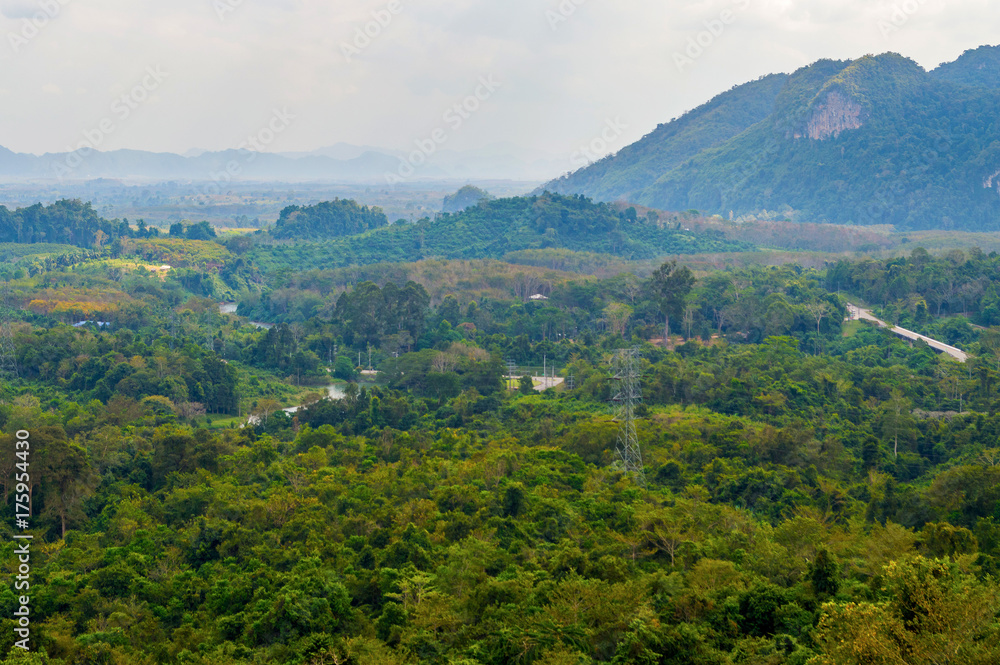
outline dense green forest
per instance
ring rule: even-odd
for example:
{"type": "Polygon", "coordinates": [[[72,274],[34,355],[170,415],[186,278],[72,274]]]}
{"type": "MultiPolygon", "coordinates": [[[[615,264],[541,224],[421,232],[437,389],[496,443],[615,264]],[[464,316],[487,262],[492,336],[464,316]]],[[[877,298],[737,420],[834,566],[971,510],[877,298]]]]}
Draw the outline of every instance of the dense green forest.
{"type": "Polygon", "coordinates": [[[1000,663],[1000,407],[1000,257],[979,251],[913,252],[887,259],[845,255],[816,269],[795,264],[707,270],[660,258],[676,242],[731,244],[648,214],[571,197],[545,196],[481,202],[462,213],[384,229],[343,228],[348,237],[321,243],[272,242],[266,234],[208,239],[191,223],[166,238],[145,238],[128,228],[111,247],[44,245],[34,254],[10,251],[0,267],[7,293],[3,315],[16,371],[0,379],[0,473],[7,510],[2,524],[4,562],[15,562],[16,432],[31,433],[31,656],[14,649],[14,611],[21,605],[12,574],[0,592],[1,654],[9,662],[171,664],[331,663],[820,665],[1000,663]],[[622,348],[639,349],[642,402],[634,411],[646,482],[640,485],[617,469],[612,355],[622,348]],[[595,276],[494,260],[513,250],[655,257],[656,270],[595,276]],[[884,318],[959,346],[972,356],[965,364],[846,316],[847,302],[869,306],[884,318]],[[548,391],[534,389],[543,365],[563,381],[548,391]]]}
{"type": "Polygon", "coordinates": [[[679,223],[665,224],[654,213],[652,217],[640,217],[634,208],[622,210],[578,196],[545,195],[492,200],[484,199],[477,205],[455,214],[443,213],[433,219],[425,218],[413,224],[404,223],[323,243],[267,244],[265,237],[258,237],[251,259],[266,269],[288,266],[300,269],[417,261],[429,258],[464,259],[501,258],[509,252],[546,248],[605,253],[630,259],[648,259],[663,255],[708,252],[744,251],[752,247],[747,243],[727,240],[716,230],[695,233],[684,229],[679,223]]]}
{"type": "Polygon", "coordinates": [[[138,229],[131,229],[128,220],[106,220],[100,217],[90,204],[75,200],[60,200],[48,206],[37,204],[13,212],[0,205],[0,242],[27,244],[39,243],[64,244],[88,248],[97,248],[120,237],[152,237],[159,233],[158,229],[148,227],[140,220],[138,229]]]}
{"type": "Polygon", "coordinates": [[[969,51],[957,60],[930,72],[894,52],[847,61],[820,60],[789,75],[775,75],[736,88],[651,133],[635,144],[543,187],[551,191],[592,196],[600,200],[627,200],[669,210],[696,209],[726,216],[769,219],[774,213],[800,221],[866,225],[894,224],[899,229],[943,229],[995,230],[1000,227],[1000,208],[996,188],[997,143],[993,109],[997,107],[1000,46],[969,51]]]}
{"type": "Polygon", "coordinates": [[[382,210],[376,207],[360,206],[354,200],[338,200],[322,202],[312,206],[289,206],[282,210],[273,230],[274,238],[308,240],[330,238],[353,235],[385,226],[388,222],[382,210]]]}

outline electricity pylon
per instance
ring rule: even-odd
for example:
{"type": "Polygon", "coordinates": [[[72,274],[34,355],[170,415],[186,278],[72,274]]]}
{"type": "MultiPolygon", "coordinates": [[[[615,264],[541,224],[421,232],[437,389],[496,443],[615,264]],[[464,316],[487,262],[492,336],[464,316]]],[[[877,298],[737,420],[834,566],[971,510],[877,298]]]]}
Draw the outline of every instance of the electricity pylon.
{"type": "Polygon", "coordinates": [[[642,400],[639,369],[639,348],[618,350],[613,358],[614,378],[618,383],[620,389],[612,400],[618,409],[615,420],[619,423],[616,451],[618,458],[615,464],[626,476],[632,476],[636,484],[645,487],[646,483],[642,458],[635,427],[634,409],[642,400]]]}

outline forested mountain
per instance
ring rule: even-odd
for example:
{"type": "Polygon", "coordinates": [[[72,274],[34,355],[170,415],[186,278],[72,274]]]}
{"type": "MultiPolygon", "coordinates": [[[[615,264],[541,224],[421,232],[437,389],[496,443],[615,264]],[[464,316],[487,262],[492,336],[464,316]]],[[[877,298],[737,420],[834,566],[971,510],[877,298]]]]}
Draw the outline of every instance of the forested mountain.
{"type": "Polygon", "coordinates": [[[549,183],[541,189],[565,193],[581,193],[599,200],[611,201],[619,199],[638,201],[636,195],[654,183],[663,174],[671,171],[705,150],[722,144],[770,116],[774,111],[776,99],[789,77],[784,74],[776,74],[733,88],[677,119],[659,126],[641,140],[624,148],[615,155],[601,160],[566,177],[549,183]]]}
{"type": "Polygon", "coordinates": [[[965,52],[957,61],[943,64],[930,72],[931,76],[940,80],[947,81],[967,86],[997,89],[1000,88],[1000,51],[997,47],[983,46],[976,49],[965,52]]]}
{"type": "Polygon", "coordinates": [[[604,160],[546,185],[552,191],[586,194],[602,200],[623,199],[662,209],[683,210],[692,208],[725,215],[752,215],[774,210],[797,220],[865,224],[891,224],[910,229],[943,228],[1000,229],[1000,131],[996,123],[996,110],[1000,105],[1000,47],[982,47],[929,73],[912,61],[892,53],[849,61],[819,61],[788,76],[770,77],[719,96],[709,104],[721,117],[732,118],[738,92],[749,106],[744,123],[728,123],[700,145],[687,139],[693,128],[710,133],[710,115],[701,107],[604,160]]]}

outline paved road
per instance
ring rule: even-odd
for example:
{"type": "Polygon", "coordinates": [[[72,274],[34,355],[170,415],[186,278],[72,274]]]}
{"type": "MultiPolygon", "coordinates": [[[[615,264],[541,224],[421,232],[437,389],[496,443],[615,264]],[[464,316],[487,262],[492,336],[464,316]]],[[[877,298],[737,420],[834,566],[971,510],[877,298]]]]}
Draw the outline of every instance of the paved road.
{"type": "Polygon", "coordinates": [[[889,324],[873,316],[870,311],[848,303],[847,307],[850,320],[865,320],[874,322],[878,325],[889,329],[893,333],[910,340],[922,340],[934,349],[948,354],[963,363],[968,360],[970,355],[955,347],[903,328],[889,324]]]}

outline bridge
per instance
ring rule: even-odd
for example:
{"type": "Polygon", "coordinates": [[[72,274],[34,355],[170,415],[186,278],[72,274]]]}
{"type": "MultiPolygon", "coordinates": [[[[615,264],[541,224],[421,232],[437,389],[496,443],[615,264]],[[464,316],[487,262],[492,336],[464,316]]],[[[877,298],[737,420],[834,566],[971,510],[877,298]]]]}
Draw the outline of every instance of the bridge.
{"type": "Polygon", "coordinates": [[[887,328],[893,333],[899,336],[912,341],[921,340],[937,351],[948,354],[963,363],[967,361],[969,357],[967,353],[955,347],[903,328],[889,324],[873,316],[870,311],[848,303],[848,320],[864,320],[873,322],[882,327],[887,328]]]}

